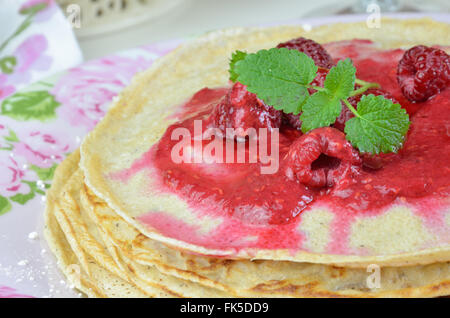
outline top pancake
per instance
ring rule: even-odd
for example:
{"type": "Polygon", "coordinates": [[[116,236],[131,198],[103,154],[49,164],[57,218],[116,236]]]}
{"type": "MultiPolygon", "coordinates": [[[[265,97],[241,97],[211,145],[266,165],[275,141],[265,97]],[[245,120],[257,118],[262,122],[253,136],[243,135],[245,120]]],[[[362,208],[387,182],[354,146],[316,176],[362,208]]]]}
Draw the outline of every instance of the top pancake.
{"type": "MultiPolygon", "coordinates": [[[[82,143],[80,166],[85,176],[87,185],[103,200],[119,214],[146,236],[178,248],[201,254],[241,258],[286,260],[356,266],[362,266],[373,263],[395,266],[430,263],[450,260],[450,239],[449,235],[439,236],[412,210],[419,207],[397,205],[376,216],[362,216],[352,220],[349,247],[340,255],[328,254],[325,248],[333,237],[331,224],[336,216],[325,207],[313,207],[304,212],[298,221],[297,228],[304,238],[297,249],[258,249],[245,244],[245,239],[237,245],[231,242],[229,247],[212,240],[214,230],[226,222],[230,222],[229,217],[201,216],[178,196],[159,191],[157,180],[150,169],[144,169],[126,180],[114,177],[119,172],[129,168],[158,141],[169,125],[177,120],[176,113],[180,105],[203,87],[224,87],[228,85],[228,60],[234,50],[254,51],[275,46],[279,43],[300,36],[310,38],[322,43],[348,39],[361,38],[373,40],[383,48],[407,48],[417,44],[434,45],[450,45],[450,25],[425,19],[417,20],[399,20],[383,19],[380,29],[368,28],[365,23],[338,24],[319,27],[307,32],[298,26],[250,29],[236,29],[214,32],[185,44],[159,60],[148,70],[136,75],[130,86],[123,91],[106,116],[82,143]],[[173,227],[180,226],[189,227],[205,244],[175,236],[171,233],[146,226],[138,218],[151,214],[171,220],[173,227]],[[365,245],[364,253],[352,247],[365,245]]],[[[440,212],[445,222],[442,233],[450,233],[450,211],[447,198],[440,212]]],[[[232,219],[233,226],[249,226],[232,219]]]]}

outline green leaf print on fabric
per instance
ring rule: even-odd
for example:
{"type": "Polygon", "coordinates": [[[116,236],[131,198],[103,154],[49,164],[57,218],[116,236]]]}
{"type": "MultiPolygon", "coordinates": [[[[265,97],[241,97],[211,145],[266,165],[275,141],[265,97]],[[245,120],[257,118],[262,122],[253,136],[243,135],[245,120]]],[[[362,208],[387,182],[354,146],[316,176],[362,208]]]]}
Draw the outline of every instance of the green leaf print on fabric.
{"type": "Polygon", "coordinates": [[[27,194],[17,194],[9,198],[12,201],[23,205],[35,197],[35,193],[33,190],[29,190],[31,191],[27,194]]]}
{"type": "Polygon", "coordinates": [[[52,180],[55,169],[56,171],[57,164],[55,164],[51,167],[47,168],[41,168],[37,166],[33,165],[29,168],[34,171],[35,171],[41,181],[47,181],[52,180]]]}
{"type": "Polygon", "coordinates": [[[55,109],[61,104],[54,99],[56,98],[47,91],[43,90],[40,91],[33,91],[17,93],[5,99],[1,106],[1,114],[8,116],[17,120],[27,120],[36,119],[41,121],[45,121],[56,118],[55,109]]]}
{"type": "Polygon", "coordinates": [[[11,130],[9,130],[9,136],[5,136],[4,138],[6,141],[15,142],[19,142],[19,140],[15,132],[11,130]]]}
{"type": "MultiPolygon", "coordinates": [[[[36,194],[45,195],[45,191],[43,190],[47,188],[47,184],[41,184],[41,187],[38,186],[38,182],[34,181],[27,181],[23,180],[22,182],[29,185],[30,189],[29,193],[23,194],[19,193],[13,196],[9,197],[10,200],[19,204],[23,205],[25,204],[36,196],[36,194]]],[[[49,170],[51,169],[50,167],[49,170]]],[[[43,181],[38,181],[41,182],[43,181]]]]}
{"type": "Polygon", "coordinates": [[[16,67],[17,62],[16,58],[13,56],[7,56],[0,59],[0,68],[1,72],[5,74],[9,74],[13,73],[14,69],[15,65],[16,67]]]}

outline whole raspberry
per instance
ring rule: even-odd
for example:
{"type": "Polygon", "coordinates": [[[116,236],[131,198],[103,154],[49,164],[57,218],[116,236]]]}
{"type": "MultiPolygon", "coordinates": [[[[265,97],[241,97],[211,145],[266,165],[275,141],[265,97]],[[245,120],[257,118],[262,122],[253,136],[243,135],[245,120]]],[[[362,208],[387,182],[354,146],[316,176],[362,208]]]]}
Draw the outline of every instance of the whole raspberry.
{"type": "MultiPolygon", "coordinates": [[[[310,85],[315,86],[323,87],[326,77],[328,74],[329,70],[327,69],[319,68],[317,71],[316,77],[314,79],[310,84],[310,85]]],[[[312,89],[308,89],[310,94],[313,94],[315,91],[312,89]]]]}
{"type": "Polygon", "coordinates": [[[226,95],[215,107],[212,114],[213,123],[215,127],[220,129],[228,138],[244,138],[253,134],[250,129],[254,128],[256,133],[259,128],[267,128],[270,130],[280,127],[282,119],[282,112],[267,105],[253,93],[248,92],[245,85],[236,82],[226,95]],[[227,134],[227,128],[234,128],[233,135],[227,134]]]}
{"type": "MultiPolygon", "coordinates": [[[[362,96],[372,94],[376,96],[381,95],[390,100],[394,103],[399,103],[390,93],[381,89],[371,88],[366,91],[362,94],[350,97],[348,100],[353,107],[357,110],[357,104],[361,99],[362,96]]],[[[355,116],[343,103],[341,113],[333,125],[333,127],[341,131],[344,131],[346,121],[355,116]]]]}
{"type": "Polygon", "coordinates": [[[294,128],[297,130],[301,130],[302,121],[300,119],[300,114],[295,115],[291,113],[285,114],[287,113],[283,113],[283,117],[282,117],[284,126],[285,125],[294,128]]]}
{"type": "Polygon", "coordinates": [[[346,182],[351,178],[353,174],[358,173],[361,165],[361,160],[358,153],[346,139],[344,134],[335,128],[327,127],[323,127],[312,130],[298,138],[290,147],[286,157],[287,161],[287,168],[286,173],[287,177],[291,179],[295,176],[299,182],[312,187],[331,187],[337,184],[342,184],[346,182]],[[319,161],[317,165],[314,164],[319,161]]]}
{"type": "Polygon", "coordinates": [[[404,96],[411,101],[418,102],[422,102],[435,95],[449,85],[450,81],[450,56],[442,50],[421,45],[418,45],[406,51],[398,64],[397,73],[397,80],[404,96]]]}
{"type": "Polygon", "coordinates": [[[331,57],[328,53],[321,45],[316,42],[312,40],[301,37],[294,39],[277,45],[277,48],[282,48],[295,49],[299,51],[304,53],[313,59],[316,65],[325,68],[330,68],[334,65],[333,61],[331,57]]]}

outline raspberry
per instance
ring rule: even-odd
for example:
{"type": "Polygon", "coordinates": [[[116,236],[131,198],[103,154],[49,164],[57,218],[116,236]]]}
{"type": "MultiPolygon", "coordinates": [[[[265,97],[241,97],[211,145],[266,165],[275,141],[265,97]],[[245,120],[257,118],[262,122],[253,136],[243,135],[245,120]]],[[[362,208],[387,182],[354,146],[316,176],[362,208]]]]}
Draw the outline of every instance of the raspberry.
{"type": "Polygon", "coordinates": [[[328,53],[321,45],[316,42],[312,40],[301,37],[294,39],[277,45],[277,48],[282,48],[295,49],[299,51],[304,53],[313,59],[316,65],[325,68],[330,68],[334,65],[333,61],[331,57],[328,53]]]}
{"type": "Polygon", "coordinates": [[[358,153],[346,139],[344,134],[335,128],[327,127],[315,129],[300,137],[291,145],[287,155],[288,165],[286,172],[287,176],[292,179],[295,175],[300,182],[308,186],[315,187],[331,187],[337,184],[343,184],[349,180],[353,175],[359,171],[361,164],[361,160],[358,153]]]}
{"type": "Polygon", "coordinates": [[[398,64],[397,73],[397,80],[404,96],[411,101],[416,102],[422,102],[435,95],[449,85],[450,81],[450,56],[442,50],[421,45],[418,45],[406,51],[398,64]]]}
{"type": "Polygon", "coordinates": [[[283,123],[288,126],[292,127],[298,130],[301,130],[302,121],[300,119],[300,114],[296,115],[295,115],[291,113],[285,114],[287,113],[283,113],[283,123]]]}
{"type": "Polygon", "coordinates": [[[226,134],[226,128],[235,128],[234,135],[229,137],[245,138],[250,135],[250,128],[257,130],[260,128],[267,128],[270,130],[280,127],[282,118],[282,112],[267,105],[253,93],[248,92],[245,85],[236,82],[224,98],[217,104],[212,113],[214,125],[226,134]]]}
{"type": "MultiPolygon", "coordinates": [[[[381,89],[371,88],[366,91],[362,94],[350,97],[348,100],[353,107],[357,110],[357,104],[360,100],[363,95],[367,95],[372,94],[376,96],[381,95],[385,97],[386,99],[390,99],[393,103],[399,103],[390,93],[381,89]]],[[[341,131],[344,131],[346,121],[355,116],[344,104],[343,104],[341,113],[333,125],[333,127],[341,131]]]]}

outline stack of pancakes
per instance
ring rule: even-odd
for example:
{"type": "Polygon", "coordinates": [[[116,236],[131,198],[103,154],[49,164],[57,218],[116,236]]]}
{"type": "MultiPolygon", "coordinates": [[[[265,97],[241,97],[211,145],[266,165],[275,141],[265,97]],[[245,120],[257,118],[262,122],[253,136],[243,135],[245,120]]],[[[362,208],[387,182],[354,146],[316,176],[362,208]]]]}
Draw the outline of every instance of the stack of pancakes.
{"type": "Polygon", "coordinates": [[[234,50],[256,51],[299,36],[310,38],[322,43],[357,38],[371,39],[382,48],[408,48],[416,44],[433,45],[450,45],[450,25],[429,20],[382,20],[380,29],[370,28],[364,23],[334,24],[307,31],[297,26],[256,29],[237,29],[215,32],[189,42],[156,62],[149,70],[135,76],[131,85],[122,92],[105,117],[83,142],[81,149],[74,152],[57,168],[52,186],[47,195],[45,235],[61,270],[75,287],[90,297],[430,297],[450,295],[450,238],[444,233],[450,233],[450,217],[449,200],[444,200],[439,211],[446,220],[438,235],[421,222],[410,206],[398,206],[380,215],[361,220],[354,226],[354,244],[365,244],[365,253],[328,254],[324,248],[332,237],[331,214],[325,209],[311,209],[302,218],[300,229],[307,238],[307,243],[297,250],[277,248],[271,249],[235,248],[221,244],[201,244],[146,225],[141,216],[153,213],[169,215],[168,220],[182,221],[204,238],[224,220],[219,218],[200,216],[179,196],[159,191],[154,172],[146,168],[135,174],[123,176],[159,139],[170,124],[177,120],[177,108],[202,87],[224,87],[228,85],[228,60],[234,50]]]}

